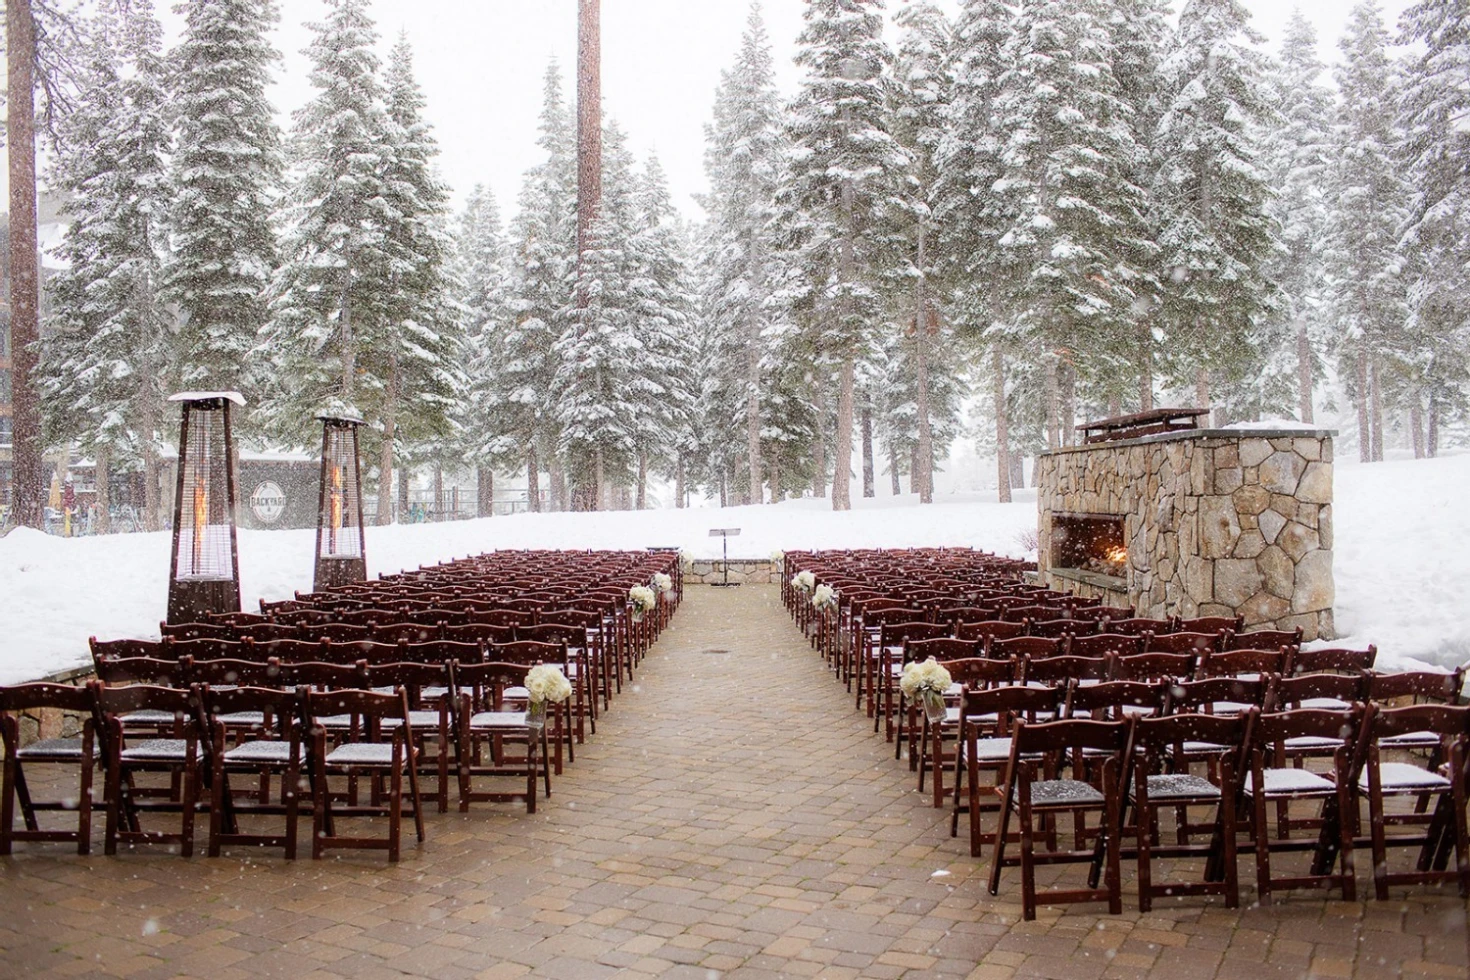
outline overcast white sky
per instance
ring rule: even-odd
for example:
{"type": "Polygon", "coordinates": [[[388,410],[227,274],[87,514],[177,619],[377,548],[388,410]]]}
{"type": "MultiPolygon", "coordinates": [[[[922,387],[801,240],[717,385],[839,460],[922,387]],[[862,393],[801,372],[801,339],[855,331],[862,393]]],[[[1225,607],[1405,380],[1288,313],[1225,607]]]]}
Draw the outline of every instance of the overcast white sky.
{"type": "MultiPolygon", "coordinates": [[[[513,209],[522,173],[538,160],[534,139],[544,69],[553,56],[562,64],[569,99],[574,93],[577,0],[374,0],[373,9],[386,49],[401,30],[415,49],[417,73],[427,96],[427,111],[442,147],[441,169],[460,203],[474,184],[483,183],[494,191],[507,218],[513,209]]],[[[703,189],[703,131],[720,73],[735,58],[750,0],[602,0],[604,111],[619,120],[640,157],[656,150],[668,172],[676,202],[692,217],[700,213],[691,196],[703,189]]],[[[272,97],[283,116],[301,105],[311,94],[303,51],[311,36],[303,23],[320,18],[326,7],[318,0],[280,0],[282,16],[276,43],[285,56],[272,97]]],[[[762,0],[783,88],[793,90],[798,77],[791,60],[805,5],[803,0],[762,0]]],[[[1336,58],[1336,41],[1352,5],[1350,0],[1300,0],[1300,8],[1318,25],[1324,61],[1336,58]]],[[[1243,0],[1273,51],[1294,3],[1289,0],[1243,0]]],[[[1385,15],[1392,24],[1411,0],[1382,0],[1385,15]]],[[[179,21],[164,9],[171,34],[179,21]]],[[[888,0],[890,14],[906,0],[888,0]]],[[[958,0],[940,0],[942,5],[956,10],[958,0]]]]}

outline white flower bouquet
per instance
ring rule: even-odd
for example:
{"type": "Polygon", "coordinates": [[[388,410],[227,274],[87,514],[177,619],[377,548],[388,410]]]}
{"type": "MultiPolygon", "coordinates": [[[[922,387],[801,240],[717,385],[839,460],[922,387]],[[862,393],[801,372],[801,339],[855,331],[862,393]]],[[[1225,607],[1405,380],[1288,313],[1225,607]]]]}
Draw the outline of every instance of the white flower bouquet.
{"type": "Polygon", "coordinates": [[[569,681],[560,668],[553,664],[540,664],[533,667],[528,671],[525,682],[532,703],[560,703],[568,699],[573,694],[573,689],[569,681]]]}
{"type": "Polygon", "coordinates": [[[630,588],[628,597],[633,609],[632,617],[634,622],[640,621],[644,615],[656,608],[657,598],[653,590],[646,586],[640,586],[630,588]]]}
{"type": "Polygon", "coordinates": [[[816,587],[812,600],[813,606],[819,610],[824,610],[837,604],[837,592],[829,585],[823,584],[816,587]]]}
{"type": "Polygon", "coordinates": [[[770,561],[774,564],[779,566],[784,563],[785,556],[783,551],[779,550],[774,550],[770,556],[770,561]]]}
{"type": "Polygon", "coordinates": [[[665,593],[671,591],[673,587],[673,582],[671,577],[665,573],[655,573],[652,578],[653,588],[660,593],[665,593]]]}
{"type": "Polygon", "coordinates": [[[690,571],[693,567],[694,561],[694,557],[692,553],[686,550],[680,550],[680,561],[682,569],[686,572],[690,571]]]}
{"type": "Polygon", "coordinates": [[[931,656],[923,662],[913,661],[904,667],[900,680],[900,688],[904,696],[911,701],[921,703],[930,722],[936,724],[945,718],[945,695],[952,683],[951,674],[931,656]]]}
{"type": "Polygon", "coordinates": [[[792,585],[796,588],[805,592],[812,591],[816,585],[814,573],[808,570],[804,570],[797,573],[792,580],[792,585]]]}

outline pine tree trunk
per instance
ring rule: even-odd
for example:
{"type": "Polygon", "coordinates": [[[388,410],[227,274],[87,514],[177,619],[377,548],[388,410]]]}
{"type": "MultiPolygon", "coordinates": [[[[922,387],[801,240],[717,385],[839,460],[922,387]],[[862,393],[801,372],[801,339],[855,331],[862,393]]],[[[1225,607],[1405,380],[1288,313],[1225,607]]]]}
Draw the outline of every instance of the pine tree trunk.
{"type": "Polygon", "coordinates": [[[1061,446],[1073,446],[1075,434],[1076,416],[1076,371],[1070,360],[1065,360],[1059,365],[1060,417],[1061,430],[1059,434],[1061,446]]]}
{"type": "Polygon", "coordinates": [[[719,475],[719,493],[720,507],[724,508],[728,506],[728,488],[727,469],[722,465],[719,475]]]}
{"type": "Polygon", "coordinates": [[[998,502],[1007,503],[1012,502],[1011,485],[1011,467],[1009,443],[1009,426],[1007,402],[1005,391],[1005,357],[999,345],[992,348],[992,394],[996,431],[998,487],[998,502]]]}
{"type": "Polygon", "coordinates": [[[591,509],[597,511],[606,510],[606,487],[603,451],[599,446],[594,452],[594,484],[591,495],[591,509]]]}
{"type": "Polygon", "coordinates": [[[770,499],[772,503],[777,503],[784,499],[784,495],[781,486],[780,447],[780,443],[775,443],[768,465],[768,476],[770,491],[770,499]]]}
{"type": "Polygon", "coordinates": [[[1107,412],[1109,417],[1117,417],[1122,415],[1122,400],[1120,394],[1114,393],[1109,398],[1107,412]]]}
{"type": "Polygon", "coordinates": [[[1196,369],[1195,385],[1196,391],[1195,397],[1196,401],[1196,407],[1203,409],[1211,408],[1210,380],[1208,368],[1202,365],[1196,369]]]}
{"type": "MultiPolygon", "coordinates": [[[[390,361],[389,385],[383,409],[383,429],[380,448],[377,523],[380,527],[394,523],[392,488],[394,473],[394,445],[396,429],[397,360],[394,356],[390,361]]],[[[406,482],[400,473],[399,480],[401,490],[406,490],[406,482]]]]}
{"type": "Polygon", "coordinates": [[[489,466],[479,466],[477,470],[477,517],[484,518],[493,517],[494,491],[494,475],[493,468],[489,466]]]}
{"type": "Polygon", "coordinates": [[[1022,489],[1026,488],[1024,457],[1020,452],[1011,452],[1010,457],[1010,485],[1012,489],[1022,489]]]}
{"type": "Polygon", "coordinates": [[[924,272],[927,265],[927,225],[920,221],[916,257],[919,273],[915,287],[915,341],[917,432],[919,468],[913,475],[912,481],[916,486],[921,504],[933,503],[933,467],[934,451],[930,407],[928,360],[928,339],[931,318],[926,289],[927,283],[924,272]]]}
{"type": "Polygon", "coordinates": [[[163,525],[161,514],[161,495],[159,485],[160,474],[159,455],[151,437],[144,440],[142,451],[144,468],[143,507],[142,519],[145,531],[154,532],[160,530],[163,525]]]}
{"type": "Polygon", "coordinates": [[[568,491],[565,470],[561,464],[559,456],[553,455],[548,464],[550,504],[550,509],[554,512],[562,512],[570,509],[568,501],[568,491]]]}
{"type": "Polygon", "coordinates": [[[103,534],[111,532],[110,508],[111,504],[110,481],[110,465],[111,449],[106,446],[98,446],[94,454],[95,463],[94,478],[95,501],[98,516],[94,529],[96,533],[103,534]]]}
{"type": "Polygon", "coordinates": [[[1439,441],[1439,426],[1440,410],[1439,401],[1435,394],[1430,394],[1426,438],[1426,451],[1429,458],[1437,457],[1439,441]]]}
{"type": "Polygon", "coordinates": [[[1303,423],[1310,424],[1314,422],[1314,412],[1313,391],[1314,387],[1312,347],[1305,322],[1298,324],[1296,343],[1298,367],[1299,405],[1300,418],[1303,423]]]}
{"type": "Polygon", "coordinates": [[[888,448],[889,452],[889,466],[891,485],[891,494],[899,497],[902,493],[899,459],[896,446],[891,443],[888,448]]]}
{"type": "Polygon", "coordinates": [[[350,259],[344,273],[345,277],[340,299],[341,308],[340,323],[340,333],[342,369],[342,398],[345,404],[352,404],[356,368],[355,359],[355,345],[353,336],[351,299],[349,289],[351,278],[351,264],[350,259]]]}
{"type": "Polygon", "coordinates": [[[1369,377],[1368,358],[1365,351],[1359,350],[1356,355],[1355,363],[1356,381],[1356,401],[1360,462],[1371,462],[1371,451],[1372,447],[1369,414],[1369,377]]]}
{"type": "Polygon", "coordinates": [[[409,515],[411,502],[410,495],[412,476],[412,471],[406,466],[400,466],[397,473],[397,487],[398,515],[407,518],[409,515]]]}
{"type": "Polygon", "coordinates": [[[647,495],[647,477],[648,471],[646,450],[640,450],[638,456],[638,467],[635,509],[641,511],[646,509],[647,495]]]}
{"type": "Polygon", "coordinates": [[[436,462],[434,466],[433,482],[434,504],[434,512],[432,520],[437,522],[445,519],[445,505],[442,463],[436,462]]]}
{"type": "Polygon", "coordinates": [[[676,509],[682,509],[686,507],[685,490],[686,481],[685,460],[682,454],[678,457],[676,465],[675,489],[676,495],[676,509]]]}
{"type": "Polygon", "coordinates": [[[824,385],[817,393],[815,400],[816,418],[813,452],[813,465],[812,486],[813,496],[819,499],[826,496],[826,454],[825,437],[827,425],[825,387],[824,385]]]}
{"type": "Polygon", "coordinates": [[[873,428],[871,410],[869,406],[865,404],[861,413],[862,464],[863,498],[870,498],[875,496],[874,480],[873,435],[873,428]]]}
{"type": "Polygon", "coordinates": [[[855,389],[855,360],[851,354],[846,354],[842,363],[840,375],[837,427],[834,451],[834,470],[831,501],[833,511],[846,511],[851,509],[851,474],[855,389]]]}
{"type": "Polygon", "coordinates": [[[919,463],[917,449],[916,445],[910,447],[910,493],[914,492],[915,473],[918,471],[919,463]]]}
{"type": "Polygon", "coordinates": [[[1060,415],[1057,360],[1052,354],[1046,354],[1044,360],[1044,374],[1046,409],[1046,420],[1048,448],[1052,450],[1060,448],[1060,415]]]}
{"type": "Polygon", "coordinates": [[[1370,418],[1372,449],[1371,461],[1380,462],[1384,460],[1383,432],[1383,417],[1378,358],[1374,357],[1370,362],[1370,418]]]}
{"type": "Polygon", "coordinates": [[[526,453],[527,488],[528,511],[536,513],[541,511],[541,499],[539,481],[539,472],[540,468],[534,441],[528,445],[526,453]]]}
{"type": "Polygon", "coordinates": [[[35,370],[39,332],[38,251],[34,117],[35,27],[30,0],[11,0],[6,4],[7,78],[7,121],[5,139],[8,162],[9,196],[9,280],[12,429],[12,523],[40,529],[43,525],[44,473],[39,405],[32,377],[35,370]]]}
{"type": "Polygon", "coordinates": [[[762,503],[762,480],[761,427],[759,388],[760,384],[760,355],[759,342],[760,326],[758,317],[753,315],[748,318],[747,329],[746,383],[747,387],[746,414],[746,425],[747,451],[749,463],[749,484],[752,503],[762,503]]]}
{"type": "MultiPolygon", "coordinates": [[[[577,244],[578,277],[580,282],[584,254],[590,247],[592,225],[600,208],[602,187],[602,141],[600,75],[600,0],[579,0],[578,37],[577,157],[578,177],[577,244]]],[[[578,288],[578,307],[585,310],[587,299],[584,289],[578,288]]]]}
{"type": "Polygon", "coordinates": [[[1425,454],[1424,425],[1424,415],[1419,393],[1416,392],[1410,407],[1410,426],[1412,437],[1413,451],[1415,460],[1424,458],[1425,454]]]}
{"type": "Polygon", "coordinates": [[[1140,323],[1141,339],[1141,350],[1139,378],[1139,412],[1153,411],[1153,341],[1152,328],[1146,323],[1140,323]]]}

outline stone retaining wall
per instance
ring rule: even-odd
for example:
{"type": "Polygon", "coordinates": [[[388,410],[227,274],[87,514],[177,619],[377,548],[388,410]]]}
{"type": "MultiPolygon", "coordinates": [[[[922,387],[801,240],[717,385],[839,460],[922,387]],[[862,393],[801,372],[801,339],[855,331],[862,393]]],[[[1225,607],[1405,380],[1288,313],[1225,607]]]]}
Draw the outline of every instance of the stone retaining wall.
{"type": "Polygon", "coordinates": [[[1126,577],[1118,583],[1141,615],[1158,618],[1241,614],[1248,627],[1291,629],[1300,626],[1306,639],[1333,638],[1333,433],[1313,430],[1287,432],[1204,430],[1195,432],[1067,448],[1037,458],[1039,569],[1051,587],[1088,594],[1101,590],[1050,573],[1053,514],[1124,516],[1129,559],[1126,577]]]}
{"type": "MultiPolygon", "coordinates": [[[[733,583],[770,584],[777,582],[780,570],[768,559],[733,559],[729,560],[729,581],[733,583]]],[[[725,562],[721,559],[707,560],[694,560],[691,567],[684,571],[684,585],[712,584],[724,581],[725,562]]]]}

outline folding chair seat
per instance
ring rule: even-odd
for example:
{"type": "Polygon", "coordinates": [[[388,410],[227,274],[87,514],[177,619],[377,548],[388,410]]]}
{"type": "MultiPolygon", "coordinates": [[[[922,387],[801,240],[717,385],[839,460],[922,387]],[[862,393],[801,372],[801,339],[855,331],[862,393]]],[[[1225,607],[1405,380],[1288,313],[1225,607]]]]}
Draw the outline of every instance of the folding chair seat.
{"type": "Polygon", "coordinates": [[[182,857],[192,856],[196,814],[200,801],[201,764],[207,764],[207,746],[199,736],[192,692],[143,684],[115,687],[99,682],[95,688],[96,704],[105,733],[102,740],[106,762],[105,800],[107,808],[105,854],[115,854],[119,842],[130,844],[178,843],[182,857]],[[174,718],[168,727],[174,737],[129,737],[122,716],[145,710],[167,713],[174,718]],[[145,797],[133,784],[137,774],[163,772],[181,789],[176,798],[172,790],[145,797]],[[142,812],[180,813],[179,833],[143,830],[139,817],[142,812]]]}
{"type": "Polygon", "coordinates": [[[1133,721],[1069,720],[1032,724],[1019,720],[1014,728],[988,887],[991,895],[997,894],[1004,865],[1018,863],[1022,871],[1023,918],[1034,921],[1039,901],[1058,903],[1107,901],[1110,914],[1121,914],[1120,824],[1122,767],[1133,721]],[[1093,863],[1093,849],[1035,851],[1037,825],[1048,831],[1057,816],[1095,810],[1102,815],[1103,887],[1038,891],[1034,873],[1037,864],[1093,863]],[[1067,757],[1090,749],[1104,752],[1101,786],[1059,775],[1067,757]],[[1007,860],[1005,851],[1012,812],[1018,816],[1020,860],[1007,860]],[[1032,755],[1042,755],[1042,761],[1029,761],[1032,755]]]}
{"type": "Polygon", "coordinates": [[[401,821],[404,814],[403,781],[406,774],[411,798],[409,803],[419,843],[425,840],[414,737],[406,690],[399,688],[393,695],[359,690],[310,691],[306,693],[307,720],[310,726],[313,799],[313,858],[320,858],[327,849],[344,848],[386,849],[389,862],[396,862],[400,855],[401,821]],[[327,781],[333,776],[370,777],[374,784],[373,801],[367,805],[337,803],[327,781]],[[338,834],[336,824],[339,817],[386,816],[388,823],[387,837],[357,837],[338,834]],[[364,719],[363,730],[352,738],[328,750],[326,729],[317,723],[320,718],[344,715],[364,719]],[[384,799],[381,784],[385,776],[388,784],[384,799]]]}
{"type": "MultiPolygon", "coordinates": [[[[1239,782],[1257,713],[1253,708],[1241,715],[1225,717],[1196,714],[1138,717],[1134,724],[1132,748],[1127,758],[1133,777],[1128,783],[1128,801],[1135,816],[1137,875],[1140,912],[1150,912],[1155,898],[1183,895],[1223,895],[1227,909],[1239,907],[1237,860],[1237,810],[1239,803],[1239,782]],[[1211,807],[1215,815],[1212,824],[1200,825],[1212,829],[1209,844],[1190,845],[1181,825],[1177,844],[1168,847],[1158,845],[1158,810],[1164,807],[1174,807],[1177,815],[1192,807],[1211,807]],[[1218,773],[1218,784],[1190,773],[1169,771],[1175,745],[1188,742],[1220,746],[1213,770],[1218,773]],[[1154,857],[1205,857],[1204,875],[1194,881],[1155,883],[1153,873],[1154,857]]],[[[1093,883],[1099,870],[1095,864],[1093,883]]]]}
{"type": "Polygon", "coordinates": [[[1364,731],[1365,764],[1357,782],[1358,792],[1368,798],[1376,898],[1387,901],[1389,886],[1455,882],[1462,898],[1470,897],[1470,841],[1466,821],[1467,740],[1470,736],[1470,706],[1416,705],[1388,709],[1375,704],[1369,706],[1364,731]],[[1447,765],[1427,769],[1405,762],[1384,761],[1383,746],[1397,735],[1432,731],[1443,739],[1442,757],[1449,759],[1447,765]],[[1394,796],[1410,796],[1418,800],[1427,795],[1434,804],[1434,809],[1418,833],[1389,836],[1388,827],[1408,823],[1387,812],[1386,801],[1394,796]],[[1416,847],[1420,848],[1414,871],[1390,871],[1388,860],[1389,847],[1416,847]],[[1455,870],[1447,870],[1449,855],[1453,854],[1455,870]]]}
{"type": "Polygon", "coordinates": [[[90,688],[48,683],[32,683],[0,688],[0,738],[4,748],[3,771],[0,789],[0,855],[11,855],[13,842],[74,842],[80,855],[90,854],[93,773],[96,766],[95,694],[90,688]],[[82,717],[79,734],[72,737],[46,737],[26,745],[21,745],[20,714],[33,710],[66,711],[82,717]],[[75,797],[41,801],[32,797],[26,774],[27,765],[76,767],[78,774],[78,790],[75,797]],[[43,828],[36,815],[41,812],[76,812],[76,829],[66,830],[43,828]],[[15,828],[15,811],[18,804],[23,826],[15,828]]]}
{"type": "MultiPolygon", "coordinates": [[[[1011,757],[1011,730],[1017,717],[1032,721],[1039,717],[1054,718],[1066,695],[1067,685],[1052,688],[1028,687],[1012,684],[977,690],[968,688],[963,691],[957,717],[959,729],[954,764],[954,785],[951,836],[957,836],[959,817],[968,815],[971,856],[982,856],[984,844],[994,842],[994,834],[983,832],[981,814],[1000,811],[998,795],[1006,783],[1007,767],[1011,757]],[[982,771],[997,774],[993,783],[982,786],[979,780],[982,771]]],[[[1028,759],[1039,759],[1040,755],[1027,755],[1028,759]]]]}
{"type": "Polygon", "coordinates": [[[1242,784],[1242,794],[1251,801],[1251,824],[1260,904],[1270,904],[1273,890],[1300,888],[1340,888],[1345,902],[1355,900],[1353,846],[1355,817],[1351,763],[1362,718],[1362,711],[1357,707],[1344,711],[1307,709],[1259,715],[1250,751],[1250,770],[1242,784]],[[1334,753],[1331,775],[1322,775],[1310,770],[1272,766],[1278,745],[1290,738],[1309,737],[1347,739],[1334,753]],[[1320,808],[1321,831],[1317,840],[1273,839],[1267,817],[1267,803],[1286,804],[1314,801],[1320,808]],[[1315,859],[1307,874],[1272,876],[1271,853],[1312,849],[1323,852],[1335,845],[1340,866],[1338,873],[1315,859]]]}
{"type": "Polygon", "coordinates": [[[214,689],[203,683],[198,687],[201,731],[209,738],[211,771],[209,857],[219,857],[223,846],[281,847],[287,860],[296,858],[302,783],[306,768],[302,736],[304,697],[300,690],[243,686],[214,689]],[[242,831],[239,816],[284,816],[284,826],[279,833],[251,833],[242,831]],[[262,718],[255,737],[229,743],[234,720],[247,715],[262,718]],[[230,783],[231,774],[254,776],[256,788],[237,791],[230,783]],[[273,776],[280,780],[279,802],[271,803],[270,781],[273,776]]]}
{"type": "Polygon", "coordinates": [[[452,663],[451,671],[461,729],[458,772],[460,811],[467,812],[472,801],[506,802],[524,799],[528,813],[535,813],[537,801],[536,780],[539,767],[548,799],[551,794],[547,726],[543,717],[538,725],[525,703],[507,702],[507,692],[522,690],[532,665],[491,661],[477,664],[452,663]],[[523,791],[474,791],[474,777],[521,777],[525,779],[523,791]],[[506,749],[517,745],[524,749],[518,757],[506,749]],[[489,761],[482,762],[481,742],[489,761]]]}

